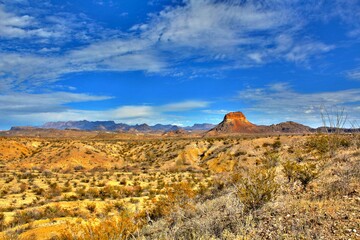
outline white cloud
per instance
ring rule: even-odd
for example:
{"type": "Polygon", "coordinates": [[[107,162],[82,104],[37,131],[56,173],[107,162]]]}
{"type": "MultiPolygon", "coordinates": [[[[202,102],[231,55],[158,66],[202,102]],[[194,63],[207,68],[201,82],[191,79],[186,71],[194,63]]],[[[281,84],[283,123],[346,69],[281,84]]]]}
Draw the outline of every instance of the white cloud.
{"type": "Polygon", "coordinates": [[[113,98],[108,96],[95,96],[86,94],[82,94],[63,92],[51,92],[53,93],[38,94],[16,93],[9,94],[5,95],[0,95],[0,111],[1,115],[5,116],[14,115],[24,115],[35,112],[37,113],[42,112],[56,112],[63,111],[69,108],[63,106],[68,103],[85,102],[107,100],[113,98]]]}
{"type": "Polygon", "coordinates": [[[173,103],[164,105],[159,108],[161,111],[170,112],[174,112],[187,111],[193,109],[203,108],[208,106],[209,104],[209,102],[203,101],[183,101],[185,102],[173,103]]]}
{"type": "Polygon", "coordinates": [[[60,34],[46,27],[41,27],[34,17],[27,15],[18,15],[14,13],[10,12],[6,10],[5,5],[0,5],[0,38],[10,38],[8,39],[17,38],[31,38],[35,37],[42,38],[48,38],[57,36],[59,38],[60,34]]]}
{"type": "Polygon", "coordinates": [[[10,13],[6,11],[3,5],[0,5],[0,37],[5,37],[9,38],[14,37],[23,37],[27,35],[27,31],[24,29],[29,26],[33,20],[33,18],[27,15],[20,16],[10,13]]]}
{"type": "Polygon", "coordinates": [[[349,119],[360,119],[360,110],[355,108],[360,104],[360,89],[353,89],[328,92],[306,93],[301,93],[294,91],[287,83],[278,83],[265,88],[249,88],[239,92],[238,97],[243,103],[248,105],[247,109],[253,112],[261,113],[269,118],[268,123],[274,123],[274,119],[281,121],[288,119],[301,122],[321,125],[321,120],[320,115],[322,105],[331,110],[344,107],[350,114],[349,119]]]}
{"type": "Polygon", "coordinates": [[[207,114],[222,115],[224,115],[232,111],[228,110],[221,109],[219,110],[212,109],[205,109],[207,110],[203,110],[201,111],[207,114]]]}
{"type": "Polygon", "coordinates": [[[334,49],[336,47],[332,45],[327,45],[322,43],[316,42],[308,42],[306,43],[301,43],[297,45],[296,45],[286,54],[286,58],[290,61],[299,63],[306,62],[311,56],[315,56],[322,53],[328,52],[334,49]]]}
{"type": "MultiPolygon", "coordinates": [[[[89,120],[111,120],[128,123],[140,123],[144,122],[148,123],[171,122],[178,119],[179,116],[168,114],[178,114],[182,112],[190,111],[196,109],[201,109],[209,106],[210,102],[192,100],[155,106],[149,105],[130,105],[120,106],[116,108],[103,110],[84,110],[74,109],[66,106],[66,104],[80,102],[100,101],[110,99],[113,97],[105,96],[95,96],[91,95],[61,92],[55,92],[47,94],[32,94],[18,93],[6,95],[0,95],[0,116],[6,116],[14,122],[25,125],[41,124],[50,121],[89,120]]],[[[0,119],[0,124],[5,121],[5,119],[0,119]]]]}
{"type": "Polygon", "coordinates": [[[224,1],[202,0],[187,0],[185,5],[167,8],[154,17],[148,24],[135,26],[144,36],[160,43],[161,48],[171,52],[175,49],[177,58],[196,58],[202,61],[225,61],[228,66],[230,61],[234,61],[229,67],[238,67],[265,63],[280,59],[292,62],[301,63],[314,56],[331,50],[335,47],[309,38],[305,40],[301,31],[307,23],[307,19],[297,13],[295,8],[296,4],[291,1],[270,1],[266,3],[254,1],[224,1]]]}
{"type": "Polygon", "coordinates": [[[358,68],[347,72],[347,77],[351,79],[358,80],[360,80],[360,68],[358,68]]]}
{"type": "Polygon", "coordinates": [[[48,43],[46,47],[24,51],[0,51],[0,77],[7,85],[17,89],[21,88],[32,87],[59,80],[64,74],[89,71],[143,71],[152,72],[171,73],[170,68],[175,69],[177,64],[188,61],[203,62],[215,61],[223,64],[223,68],[234,68],[264,64],[274,61],[282,60],[308,64],[307,60],[322,53],[328,52],[335,47],[309,38],[305,40],[301,31],[307,23],[296,11],[296,4],[292,1],[280,1],[274,0],[267,2],[247,1],[186,0],[182,4],[166,8],[158,14],[151,15],[148,21],[135,25],[130,32],[121,32],[109,29],[104,29],[85,16],[77,16],[66,13],[58,13],[43,17],[7,12],[1,4],[0,11],[0,28],[4,31],[3,36],[12,37],[37,37],[48,43]],[[80,43],[80,47],[64,51],[58,41],[73,41],[80,43]],[[59,39],[52,46],[54,38],[59,39]]]}
{"type": "Polygon", "coordinates": [[[58,80],[61,75],[68,73],[87,71],[128,71],[141,70],[151,72],[158,72],[167,65],[149,49],[147,41],[115,40],[110,40],[104,42],[93,44],[87,47],[71,51],[59,56],[41,56],[33,54],[8,53],[0,52],[0,75],[9,76],[3,81],[9,83],[8,85],[28,87],[33,87],[58,80]],[[27,85],[22,85],[24,81],[28,81],[27,85]]]}

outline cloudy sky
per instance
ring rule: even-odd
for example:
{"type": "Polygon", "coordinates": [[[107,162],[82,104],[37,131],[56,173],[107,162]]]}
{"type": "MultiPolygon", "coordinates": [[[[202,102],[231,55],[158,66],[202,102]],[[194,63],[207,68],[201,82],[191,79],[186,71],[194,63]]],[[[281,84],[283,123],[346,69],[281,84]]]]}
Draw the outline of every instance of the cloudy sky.
{"type": "Polygon", "coordinates": [[[47,121],[86,120],[113,120],[126,123],[166,123],[184,125],[203,122],[218,123],[228,111],[243,111],[251,122],[259,124],[270,124],[290,120],[313,126],[321,125],[320,110],[322,105],[331,112],[344,108],[350,121],[360,121],[360,0],[322,0],[317,1],[277,0],[139,0],[135,1],[117,0],[79,0],[75,1],[45,0],[0,0],[0,130],[16,125],[40,125],[47,121]]]}

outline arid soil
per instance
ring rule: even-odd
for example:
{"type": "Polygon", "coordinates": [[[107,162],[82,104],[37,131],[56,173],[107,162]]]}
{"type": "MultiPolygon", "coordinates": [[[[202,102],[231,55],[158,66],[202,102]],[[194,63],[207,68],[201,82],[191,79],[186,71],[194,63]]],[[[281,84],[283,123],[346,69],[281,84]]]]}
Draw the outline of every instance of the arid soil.
{"type": "Polygon", "coordinates": [[[187,136],[183,137],[149,136],[145,139],[129,135],[121,140],[80,132],[81,138],[67,137],[4,137],[0,139],[0,239],[359,239],[360,223],[360,143],[358,134],[300,135],[281,135],[277,136],[241,135],[222,137],[187,136]]]}

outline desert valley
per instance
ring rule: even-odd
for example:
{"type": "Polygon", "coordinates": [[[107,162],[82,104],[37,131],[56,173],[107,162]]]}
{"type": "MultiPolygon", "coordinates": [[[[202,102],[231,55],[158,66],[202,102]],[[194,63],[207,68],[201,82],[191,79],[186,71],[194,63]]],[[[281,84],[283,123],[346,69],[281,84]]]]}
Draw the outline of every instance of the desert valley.
{"type": "Polygon", "coordinates": [[[171,126],[164,130],[145,128],[112,131],[108,129],[83,130],[65,127],[61,130],[47,127],[57,127],[55,122],[44,128],[15,127],[8,131],[1,132],[0,147],[0,239],[85,239],[277,239],[359,239],[360,223],[360,136],[357,129],[325,132],[323,128],[315,129],[293,122],[289,122],[268,126],[259,126],[249,122],[241,111],[226,114],[222,123],[215,126],[205,125],[209,129],[187,129],[171,126]]]}

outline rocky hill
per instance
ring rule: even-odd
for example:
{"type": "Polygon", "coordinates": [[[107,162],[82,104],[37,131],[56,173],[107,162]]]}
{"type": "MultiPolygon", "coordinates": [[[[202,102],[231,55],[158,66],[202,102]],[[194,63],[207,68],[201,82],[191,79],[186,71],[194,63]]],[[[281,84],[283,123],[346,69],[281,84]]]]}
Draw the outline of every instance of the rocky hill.
{"type": "Polygon", "coordinates": [[[309,127],[292,121],[284,122],[278,124],[274,124],[269,126],[259,125],[254,124],[249,121],[242,112],[231,112],[226,114],[222,122],[221,122],[215,127],[209,131],[208,131],[207,135],[227,134],[236,133],[249,133],[247,134],[256,133],[306,133],[316,131],[316,130],[309,127]]]}
{"type": "Polygon", "coordinates": [[[213,135],[219,133],[258,133],[262,131],[262,129],[256,125],[248,121],[244,114],[241,112],[231,112],[227,114],[226,114],[222,122],[220,123],[214,128],[209,131],[208,134],[213,135]]]}
{"type": "Polygon", "coordinates": [[[277,124],[275,124],[268,126],[268,128],[271,132],[290,133],[304,133],[313,131],[313,129],[311,127],[307,126],[291,121],[286,121],[288,122],[284,122],[277,124]]]}

